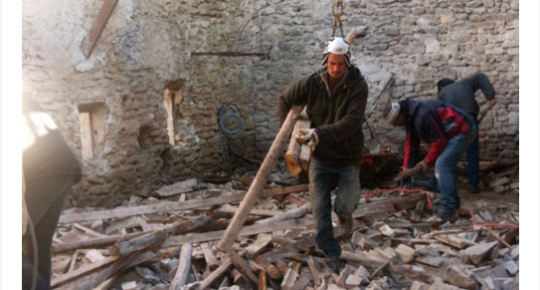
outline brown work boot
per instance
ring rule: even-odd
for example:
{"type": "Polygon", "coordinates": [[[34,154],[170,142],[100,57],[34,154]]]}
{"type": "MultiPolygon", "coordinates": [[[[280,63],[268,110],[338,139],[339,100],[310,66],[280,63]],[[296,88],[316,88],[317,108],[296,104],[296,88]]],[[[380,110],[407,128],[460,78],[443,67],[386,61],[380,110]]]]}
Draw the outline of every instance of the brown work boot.
{"type": "Polygon", "coordinates": [[[339,273],[341,269],[342,265],[338,257],[327,257],[324,264],[322,271],[323,276],[327,279],[332,277],[332,274],[339,274],[339,273]]]}
{"type": "Polygon", "coordinates": [[[350,237],[352,234],[354,226],[354,220],[351,215],[349,218],[343,219],[342,218],[338,216],[338,227],[339,231],[338,232],[339,234],[337,235],[340,239],[344,237],[350,237]]]}

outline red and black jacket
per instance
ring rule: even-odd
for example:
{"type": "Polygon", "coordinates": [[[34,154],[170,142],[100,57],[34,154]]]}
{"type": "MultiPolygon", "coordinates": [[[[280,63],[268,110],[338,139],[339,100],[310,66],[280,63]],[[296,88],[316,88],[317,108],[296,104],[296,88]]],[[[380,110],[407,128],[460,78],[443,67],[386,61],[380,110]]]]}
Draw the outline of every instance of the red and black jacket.
{"type": "Polygon", "coordinates": [[[434,165],[437,159],[445,149],[447,140],[459,134],[465,134],[469,132],[470,128],[474,123],[472,117],[468,114],[449,104],[436,100],[417,101],[413,100],[405,100],[399,103],[402,107],[402,112],[406,117],[406,124],[407,140],[405,144],[404,168],[413,168],[417,163],[420,140],[428,141],[431,145],[424,161],[427,165],[434,165]]]}

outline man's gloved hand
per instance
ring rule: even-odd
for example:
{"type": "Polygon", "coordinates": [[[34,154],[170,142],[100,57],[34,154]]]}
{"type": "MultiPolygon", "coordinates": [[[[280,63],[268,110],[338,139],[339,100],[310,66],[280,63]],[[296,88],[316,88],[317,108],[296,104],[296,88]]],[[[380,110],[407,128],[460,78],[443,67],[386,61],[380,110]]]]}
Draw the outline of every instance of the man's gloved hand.
{"type": "Polygon", "coordinates": [[[414,167],[412,168],[406,168],[401,171],[397,176],[395,179],[395,181],[399,181],[408,177],[410,177],[419,173],[421,169],[421,168],[414,167]]]}
{"type": "Polygon", "coordinates": [[[314,150],[314,148],[318,145],[319,141],[319,137],[315,129],[301,129],[300,128],[299,133],[296,137],[296,140],[301,144],[306,144],[314,150]]]}
{"type": "Polygon", "coordinates": [[[417,166],[410,168],[406,168],[401,171],[394,180],[399,181],[408,177],[410,177],[414,175],[421,174],[426,172],[432,168],[433,167],[427,164],[423,161],[422,161],[415,165],[417,166]]]}

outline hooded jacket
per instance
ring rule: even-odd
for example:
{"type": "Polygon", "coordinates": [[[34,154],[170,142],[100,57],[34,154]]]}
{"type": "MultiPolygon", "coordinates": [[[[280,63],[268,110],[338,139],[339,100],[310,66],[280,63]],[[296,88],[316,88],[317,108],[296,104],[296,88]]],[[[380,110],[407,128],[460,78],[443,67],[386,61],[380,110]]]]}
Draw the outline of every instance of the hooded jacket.
{"type": "Polygon", "coordinates": [[[319,136],[319,142],[312,156],[330,165],[339,166],[354,165],[358,166],[361,159],[364,143],[362,128],[364,121],[364,116],[369,90],[366,82],[359,69],[352,66],[345,75],[343,80],[335,86],[332,93],[326,79],[327,71],[325,67],[310,75],[299,80],[281,95],[278,101],[278,114],[281,127],[292,105],[306,105],[307,114],[311,122],[311,127],[316,128],[319,136]]]}
{"type": "Polygon", "coordinates": [[[417,101],[408,99],[401,102],[402,112],[406,118],[406,126],[407,139],[405,145],[404,163],[403,164],[404,168],[413,168],[416,164],[421,139],[422,140],[432,143],[424,161],[427,165],[433,165],[444,150],[445,149],[447,140],[459,134],[467,134],[474,125],[474,121],[470,115],[449,104],[435,100],[417,101]]]}

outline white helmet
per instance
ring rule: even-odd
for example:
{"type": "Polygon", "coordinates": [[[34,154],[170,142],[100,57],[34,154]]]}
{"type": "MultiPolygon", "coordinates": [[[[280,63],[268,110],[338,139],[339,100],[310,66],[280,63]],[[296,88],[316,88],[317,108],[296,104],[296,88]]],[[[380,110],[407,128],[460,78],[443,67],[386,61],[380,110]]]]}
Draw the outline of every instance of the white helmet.
{"type": "Polygon", "coordinates": [[[383,113],[388,123],[393,124],[394,122],[397,118],[400,112],[400,104],[396,102],[394,102],[392,103],[387,105],[383,113]]]}
{"type": "Polygon", "coordinates": [[[349,45],[343,38],[337,37],[326,43],[324,53],[331,53],[339,55],[343,55],[349,52],[349,45]]]}
{"type": "Polygon", "coordinates": [[[321,65],[325,65],[328,59],[330,53],[338,55],[342,55],[345,56],[347,66],[349,67],[351,66],[350,61],[350,53],[349,49],[350,47],[348,43],[342,38],[340,37],[336,37],[338,38],[334,38],[330,41],[325,43],[324,56],[321,65]]]}

